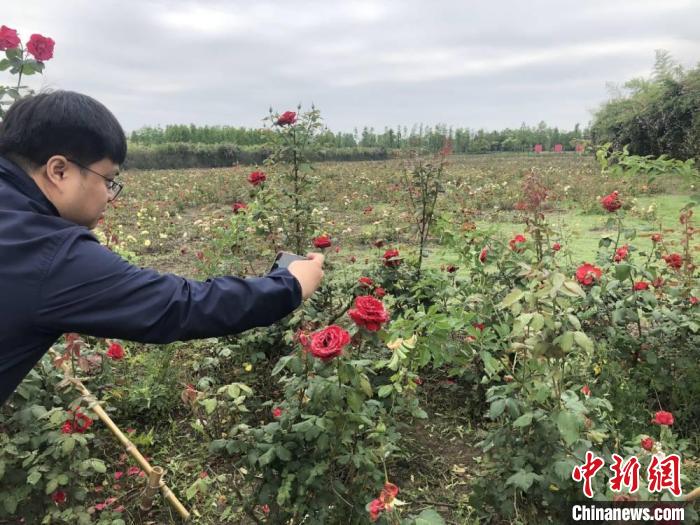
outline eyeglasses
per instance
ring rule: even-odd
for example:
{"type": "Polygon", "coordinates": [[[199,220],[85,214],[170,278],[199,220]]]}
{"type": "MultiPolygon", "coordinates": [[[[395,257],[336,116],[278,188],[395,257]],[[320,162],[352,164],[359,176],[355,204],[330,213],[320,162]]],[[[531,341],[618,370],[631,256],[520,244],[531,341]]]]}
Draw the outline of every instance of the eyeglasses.
{"type": "MultiPolygon", "coordinates": [[[[78,166],[82,169],[86,170],[103,178],[107,183],[106,185],[108,190],[112,195],[109,201],[115,200],[123,188],[123,184],[107,177],[69,158],[66,159],[66,160],[78,166]]],[[[119,175],[119,171],[115,175],[115,177],[119,175]]]]}

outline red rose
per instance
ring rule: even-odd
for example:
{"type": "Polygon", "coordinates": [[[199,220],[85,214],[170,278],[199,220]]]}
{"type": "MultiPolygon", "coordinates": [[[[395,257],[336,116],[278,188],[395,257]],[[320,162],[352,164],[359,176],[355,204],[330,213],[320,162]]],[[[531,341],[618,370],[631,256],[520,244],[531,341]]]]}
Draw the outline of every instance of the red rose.
{"type": "Polygon", "coordinates": [[[372,279],[368,277],[359,277],[358,282],[364,287],[371,287],[374,283],[372,279]]]}
{"type": "Polygon", "coordinates": [[[350,263],[355,263],[357,259],[356,258],[354,255],[349,258],[350,263]]]}
{"type": "Polygon", "coordinates": [[[370,515],[370,519],[373,523],[378,519],[381,512],[385,510],[385,506],[383,502],[378,499],[374,499],[368,505],[367,509],[370,515]]]}
{"type": "Polygon", "coordinates": [[[51,59],[53,56],[53,52],[55,43],[51,38],[45,37],[39,34],[32,34],[26,46],[29,53],[33,55],[38,61],[45,61],[51,59]]]}
{"type": "Polygon", "coordinates": [[[120,344],[116,343],[112,343],[109,348],[106,354],[109,357],[115,360],[122,360],[125,354],[123,348],[120,344]]]}
{"type": "Polygon", "coordinates": [[[488,253],[488,249],[487,248],[483,248],[480,253],[479,257],[479,261],[482,263],[485,263],[487,258],[488,253]]]}
{"type": "Polygon", "coordinates": [[[586,384],[581,388],[581,392],[584,396],[588,397],[591,395],[591,391],[588,385],[586,384]]]}
{"type": "Polygon", "coordinates": [[[455,273],[457,270],[459,268],[453,265],[448,265],[445,270],[449,273],[455,273]]]}
{"type": "Polygon", "coordinates": [[[526,238],[523,235],[519,234],[509,241],[509,243],[510,249],[519,253],[523,252],[523,248],[519,246],[521,244],[526,242],[526,238]]]}
{"type": "Polygon", "coordinates": [[[628,257],[628,247],[629,246],[625,245],[616,250],[614,257],[614,262],[620,262],[624,260],[628,257]]]}
{"type": "Polygon", "coordinates": [[[635,282],[633,288],[635,291],[639,291],[646,290],[649,288],[649,283],[644,281],[637,281],[639,282],[635,282]]]}
{"type": "Polygon", "coordinates": [[[602,275],[601,269],[595,266],[588,263],[583,263],[576,271],[576,277],[579,283],[587,286],[593,284],[593,282],[599,280],[602,275]]]}
{"type": "Polygon", "coordinates": [[[74,412],[70,410],[66,412],[71,419],[65,422],[61,428],[61,432],[65,434],[76,433],[83,433],[91,427],[93,423],[92,419],[83,413],[82,414],[79,409],[74,412]]]}
{"type": "Polygon", "coordinates": [[[371,331],[378,331],[383,323],[387,322],[389,318],[382,302],[371,296],[360,296],[355,299],[355,308],[349,310],[348,314],[357,325],[371,331]]]}
{"type": "Polygon", "coordinates": [[[0,51],[17,48],[20,44],[20,39],[18,35],[16,30],[10,28],[4,25],[0,26],[0,51]]]}
{"type": "Polygon", "coordinates": [[[233,213],[237,214],[238,213],[245,210],[247,207],[246,203],[240,202],[236,202],[231,205],[233,213]]]}
{"type": "Polygon", "coordinates": [[[254,171],[249,174],[247,179],[249,183],[253,185],[253,186],[257,186],[264,182],[266,180],[266,176],[264,172],[258,171],[254,171]]]}
{"type": "Polygon", "coordinates": [[[73,432],[73,425],[71,421],[67,421],[62,425],[61,430],[61,432],[65,434],[69,434],[73,432]]]}
{"type": "Polygon", "coordinates": [[[664,411],[657,411],[654,418],[652,421],[652,423],[660,425],[671,426],[674,422],[674,418],[672,413],[664,411]]]}
{"type": "Polygon", "coordinates": [[[481,331],[483,331],[485,328],[485,324],[483,323],[472,323],[472,326],[477,329],[481,331]]]}
{"type": "Polygon", "coordinates": [[[331,242],[330,237],[326,235],[322,235],[313,239],[313,245],[317,248],[322,249],[330,247],[332,243],[331,242]]]}
{"type": "Polygon", "coordinates": [[[363,209],[364,214],[368,214],[372,212],[373,210],[372,206],[368,206],[363,209]]]}
{"type": "Polygon", "coordinates": [[[385,252],[383,256],[384,260],[384,265],[388,267],[395,267],[399,266],[401,262],[399,258],[399,253],[398,249],[390,249],[385,252]]]}
{"type": "Polygon", "coordinates": [[[662,241],[662,234],[658,233],[651,235],[651,239],[653,243],[658,243],[662,241]]]}
{"type": "Polygon", "coordinates": [[[297,122],[297,116],[296,112],[286,111],[280,116],[276,122],[276,125],[282,126],[287,125],[291,125],[297,122]]]}
{"type": "Polygon", "coordinates": [[[311,335],[309,343],[309,349],[312,355],[323,360],[328,360],[341,355],[343,349],[350,341],[350,336],[348,332],[342,328],[336,325],[331,325],[311,335]]]}
{"type": "Polygon", "coordinates": [[[699,300],[698,297],[692,296],[690,296],[689,299],[689,301],[691,305],[695,305],[698,304],[699,300]]]}
{"type": "Polygon", "coordinates": [[[556,242],[552,245],[552,250],[556,252],[560,251],[561,247],[560,243],[556,242]]]}
{"type": "Polygon", "coordinates": [[[386,482],[380,493],[379,500],[387,506],[390,506],[393,501],[397,495],[399,491],[399,487],[392,483],[386,482]]]}
{"type": "Polygon", "coordinates": [[[115,471],[114,476],[115,480],[119,480],[120,478],[124,476],[124,472],[122,471],[115,471]]]}
{"type": "Polygon", "coordinates": [[[267,515],[270,513],[270,509],[268,504],[265,504],[261,506],[261,508],[262,512],[267,515]]]}
{"type": "Polygon", "coordinates": [[[272,409],[272,414],[274,418],[278,418],[282,416],[283,412],[283,411],[280,407],[276,407],[272,409]]]}
{"type": "Polygon", "coordinates": [[[373,293],[378,297],[380,298],[385,296],[386,295],[386,291],[381,287],[376,287],[373,293]]]}
{"type": "Polygon", "coordinates": [[[127,472],[128,476],[134,476],[138,475],[141,471],[142,470],[138,467],[134,466],[132,467],[130,467],[127,472]]]}
{"type": "Polygon", "coordinates": [[[52,493],[51,498],[56,504],[61,504],[65,502],[67,498],[66,493],[63,491],[59,490],[52,493]]]}
{"type": "Polygon", "coordinates": [[[202,251],[198,251],[196,252],[196,256],[200,261],[204,261],[205,257],[203,252],[202,251]]]}
{"type": "Polygon", "coordinates": [[[673,253],[671,254],[665,255],[662,257],[669,267],[677,270],[681,268],[683,260],[681,255],[678,253],[673,253]]]}
{"type": "Polygon", "coordinates": [[[664,283],[664,279],[660,277],[657,277],[653,282],[652,280],[652,285],[656,288],[660,288],[662,287],[664,283]]]}
{"type": "Polygon", "coordinates": [[[654,443],[653,439],[650,437],[646,437],[642,439],[641,438],[641,443],[640,443],[642,448],[648,451],[651,451],[653,447],[654,443]]]}
{"type": "Polygon", "coordinates": [[[609,212],[614,212],[618,210],[622,205],[621,201],[619,199],[619,191],[613,191],[612,193],[602,198],[601,201],[602,206],[609,212]]]}

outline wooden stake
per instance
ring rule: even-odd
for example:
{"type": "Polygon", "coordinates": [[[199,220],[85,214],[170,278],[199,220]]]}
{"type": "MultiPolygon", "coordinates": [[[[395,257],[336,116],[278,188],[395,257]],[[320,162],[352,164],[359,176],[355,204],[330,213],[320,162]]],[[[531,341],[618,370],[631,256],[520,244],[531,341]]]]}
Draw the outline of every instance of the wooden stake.
{"type": "MultiPolygon", "coordinates": [[[[149,476],[148,485],[146,492],[148,493],[153,485],[162,492],[163,496],[178,513],[185,522],[191,517],[189,512],[182,504],[168,487],[162,479],[163,471],[162,467],[152,467],[136,447],[121,431],[111,419],[99,403],[95,397],[78,378],[74,377],[69,367],[69,363],[66,360],[61,366],[64,372],[65,382],[71,385],[78,390],[88,403],[88,408],[92,410],[117,438],[125,448],[126,451],[135,459],[142,469],[149,476]],[[152,482],[154,475],[158,475],[158,483],[152,482]]],[[[152,503],[153,494],[149,497],[152,503]]],[[[146,498],[142,499],[142,506],[146,498]]]]}

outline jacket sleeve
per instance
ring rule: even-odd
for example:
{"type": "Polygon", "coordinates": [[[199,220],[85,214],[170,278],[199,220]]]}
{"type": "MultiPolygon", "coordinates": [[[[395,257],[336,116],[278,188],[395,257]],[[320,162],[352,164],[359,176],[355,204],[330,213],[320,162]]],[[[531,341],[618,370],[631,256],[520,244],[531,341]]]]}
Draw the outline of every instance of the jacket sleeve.
{"type": "Polygon", "coordinates": [[[161,343],[234,334],[253,327],[269,325],[291,313],[301,302],[301,286],[287,269],[278,269],[261,278],[215,277],[202,282],[170,274],[161,274],[153,270],[135,267],[100,244],[87,230],[77,235],[72,234],[59,247],[42,280],[35,323],[39,329],[61,332],[74,332],[101,337],[118,338],[147,343],[161,343]]]}

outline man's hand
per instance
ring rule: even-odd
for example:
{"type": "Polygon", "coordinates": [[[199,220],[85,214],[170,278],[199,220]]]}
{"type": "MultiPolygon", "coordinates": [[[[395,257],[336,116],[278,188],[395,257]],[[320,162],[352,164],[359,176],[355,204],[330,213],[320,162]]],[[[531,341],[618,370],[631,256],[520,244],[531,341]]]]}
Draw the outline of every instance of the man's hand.
{"type": "Polygon", "coordinates": [[[303,261],[301,260],[292,262],[288,268],[289,272],[297,279],[301,286],[302,290],[302,298],[307,299],[317,290],[324,275],[324,272],[322,268],[324,260],[324,255],[319,253],[309,253],[305,256],[310,260],[303,261]]]}

